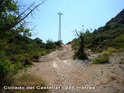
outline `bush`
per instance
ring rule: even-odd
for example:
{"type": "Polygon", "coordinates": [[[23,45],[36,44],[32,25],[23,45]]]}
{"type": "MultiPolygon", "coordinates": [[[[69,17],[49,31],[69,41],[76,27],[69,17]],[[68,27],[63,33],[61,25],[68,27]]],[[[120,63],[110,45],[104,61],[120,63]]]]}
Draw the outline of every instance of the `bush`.
{"type": "Polygon", "coordinates": [[[117,49],[116,49],[112,47],[108,47],[107,50],[108,52],[112,54],[113,52],[117,52],[117,49]]]}
{"type": "Polygon", "coordinates": [[[21,70],[23,66],[22,65],[20,62],[15,62],[17,63],[12,64],[12,62],[7,59],[4,52],[0,52],[0,92],[2,90],[3,86],[8,85],[10,86],[13,82],[13,76],[17,73],[20,68],[21,70]]]}
{"type": "Polygon", "coordinates": [[[104,53],[98,56],[98,57],[93,60],[92,64],[104,64],[109,62],[109,54],[108,53],[104,53]]]}
{"type": "Polygon", "coordinates": [[[40,55],[36,54],[38,55],[33,55],[33,59],[39,59],[40,57],[40,55]]]}
{"type": "Polygon", "coordinates": [[[75,54],[73,58],[73,59],[77,59],[75,58],[82,60],[88,59],[87,54],[83,51],[85,50],[82,50],[75,52],[75,54]]]}
{"type": "Polygon", "coordinates": [[[45,47],[45,49],[55,49],[56,47],[56,46],[55,42],[51,41],[52,40],[47,40],[45,47]]]}
{"type": "Polygon", "coordinates": [[[60,40],[56,42],[55,41],[56,46],[61,47],[62,43],[63,44],[61,40],[60,40]]]}
{"type": "Polygon", "coordinates": [[[11,74],[12,71],[13,73],[14,68],[13,67],[9,61],[4,59],[0,59],[0,79],[6,77],[11,74]]]}
{"type": "Polygon", "coordinates": [[[39,53],[41,53],[41,56],[43,56],[47,54],[47,51],[45,50],[43,50],[39,53]]]}
{"type": "Polygon", "coordinates": [[[0,91],[4,85],[8,85],[11,84],[12,81],[11,78],[7,78],[10,77],[11,77],[12,73],[14,72],[14,68],[12,64],[11,66],[11,64],[6,58],[5,60],[5,55],[4,57],[3,53],[0,53],[0,91]]]}

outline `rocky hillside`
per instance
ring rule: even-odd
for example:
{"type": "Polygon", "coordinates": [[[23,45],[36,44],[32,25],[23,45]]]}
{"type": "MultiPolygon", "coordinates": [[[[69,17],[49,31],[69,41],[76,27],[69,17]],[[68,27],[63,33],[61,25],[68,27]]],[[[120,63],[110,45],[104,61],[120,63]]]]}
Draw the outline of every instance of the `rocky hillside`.
{"type": "MultiPolygon", "coordinates": [[[[108,22],[107,22],[105,26],[101,27],[96,30],[94,30],[91,34],[90,31],[86,30],[87,31],[83,34],[84,36],[85,44],[86,48],[89,48],[93,50],[94,51],[102,52],[100,51],[105,50],[110,47],[112,47],[118,49],[123,48],[124,46],[124,10],[123,10],[113,18],[108,22]]],[[[79,39],[75,39],[71,42],[73,43],[74,47],[78,46],[78,43],[79,39]]]]}
{"type": "MultiPolygon", "coordinates": [[[[33,63],[34,65],[30,68],[28,69],[28,73],[34,76],[36,76],[40,78],[42,77],[47,83],[48,85],[46,86],[51,87],[53,88],[49,89],[48,89],[50,93],[124,93],[124,88],[123,90],[124,84],[124,78],[123,80],[124,74],[124,60],[123,55],[124,57],[124,52],[118,53],[114,53],[109,59],[109,64],[91,64],[94,58],[94,57],[98,57],[94,54],[90,55],[89,59],[84,61],[78,60],[73,60],[72,57],[73,53],[69,45],[68,47],[64,47],[63,50],[58,50],[51,53],[41,58],[39,63],[33,63]]],[[[36,86],[35,86],[36,90],[41,90],[36,86]]]]}

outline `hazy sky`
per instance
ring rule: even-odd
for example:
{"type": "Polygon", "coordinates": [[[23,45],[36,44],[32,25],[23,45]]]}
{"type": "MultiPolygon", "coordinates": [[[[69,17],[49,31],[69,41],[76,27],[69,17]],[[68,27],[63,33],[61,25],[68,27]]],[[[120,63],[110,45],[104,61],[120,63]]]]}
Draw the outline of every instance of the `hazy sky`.
{"type": "MultiPolygon", "coordinates": [[[[44,4],[39,7],[34,13],[34,17],[33,18],[31,17],[27,19],[30,23],[29,22],[28,27],[32,28],[36,25],[35,29],[32,31],[34,32],[32,38],[38,37],[44,41],[48,40],[49,39],[55,41],[59,40],[58,39],[58,17],[57,13],[60,12],[61,12],[65,15],[62,16],[62,39],[64,43],[66,43],[76,37],[74,31],[75,29],[80,30],[82,29],[82,26],[83,24],[85,29],[91,29],[89,28],[96,29],[101,26],[104,26],[106,22],[107,22],[112,18],[116,16],[123,8],[124,10],[124,0],[47,0],[44,4]]],[[[20,2],[26,4],[31,4],[32,1],[33,3],[33,0],[21,0],[20,2]]],[[[43,1],[41,0],[34,0],[37,3],[43,1]]]]}

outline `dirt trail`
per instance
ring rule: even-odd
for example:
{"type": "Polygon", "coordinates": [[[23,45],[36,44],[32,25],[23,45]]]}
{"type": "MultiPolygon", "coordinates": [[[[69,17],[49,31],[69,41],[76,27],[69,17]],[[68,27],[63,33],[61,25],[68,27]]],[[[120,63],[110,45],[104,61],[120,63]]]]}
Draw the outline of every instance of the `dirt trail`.
{"type": "Polygon", "coordinates": [[[73,52],[71,50],[71,46],[67,45],[69,46],[64,46],[63,50],[59,51],[58,50],[51,53],[45,56],[40,59],[41,62],[39,63],[34,63],[34,65],[27,71],[30,73],[34,75],[36,75],[44,79],[48,84],[48,86],[61,86],[61,89],[55,89],[51,90],[50,89],[51,93],[124,93],[124,88],[123,90],[124,84],[124,78],[123,80],[124,74],[124,67],[123,63],[122,65],[114,63],[102,65],[91,65],[90,63],[93,57],[90,57],[90,60],[83,61],[77,60],[73,60],[72,57],[73,52]],[[71,89],[70,89],[66,86],[70,86],[71,89]],[[88,89],[89,88],[91,89],[88,89]]]}

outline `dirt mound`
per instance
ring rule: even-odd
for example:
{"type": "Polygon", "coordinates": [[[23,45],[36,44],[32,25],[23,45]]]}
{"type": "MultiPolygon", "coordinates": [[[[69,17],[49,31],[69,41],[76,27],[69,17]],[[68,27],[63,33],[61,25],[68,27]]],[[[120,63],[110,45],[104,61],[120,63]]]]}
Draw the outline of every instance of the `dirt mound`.
{"type": "Polygon", "coordinates": [[[63,50],[57,50],[45,56],[43,56],[38,60],[41,62],[46,62],[53,61],[57,58],[62,59],[60,60],[72,59],[73,57],[72,58],[73,54],[73,51],[71,51],[71,46],[69,45],[65,45],[64,47],[63,45],[63,50]]]}
{"type": "Polygon", "coordinates": [[[82,61],[78,60],[73,60],[72,57],[72,52],[70,48],[67,48],[63,47],[65,48],[61,51],[56,51],[49,54],[45,56],[40,59],[43,62],[39,63],[34,63],[34,67],[30,68],[28,72],[34,75],[36,75],[43,78],[48,84],[48,86],[56,86],[60,88],[56,89],[55,88],[50,90],[51,93],[124,93],[124,70],[124,64],[120,64],[119,62],[123,60],[124,53],[114,54],[110,59],[110,63],[108,64],[100,65],[96,65],[88,64],[92,61],[92,57],[91,60],[82,61]]]}

